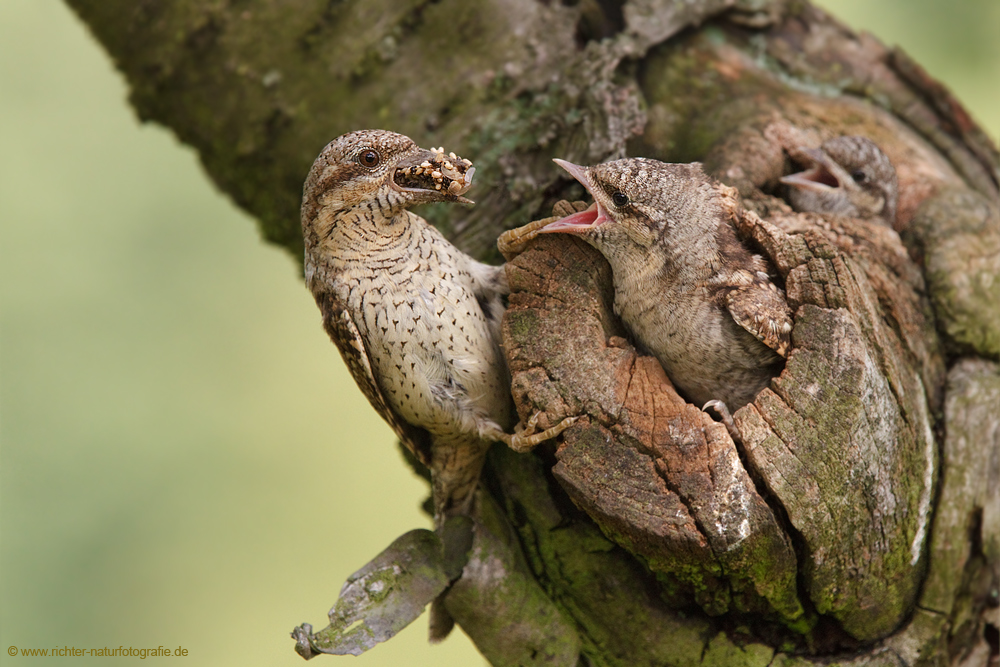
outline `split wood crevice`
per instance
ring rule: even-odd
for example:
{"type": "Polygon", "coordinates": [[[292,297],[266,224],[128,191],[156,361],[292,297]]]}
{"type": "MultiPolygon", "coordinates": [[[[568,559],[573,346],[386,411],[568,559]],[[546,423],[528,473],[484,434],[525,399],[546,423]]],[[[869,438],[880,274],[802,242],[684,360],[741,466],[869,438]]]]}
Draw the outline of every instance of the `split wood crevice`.
{"type": "MultiPolygon", "coordinates": [[[[942,443],[948,475],[975,453],[938,440],[946,376],[943,353],[921,275],[894,231],[877,223],[784,212],[765,222],[745,214],[742,234],[769,257],[783,279],[795,316],[792,350],[782,373],[749,405],[734,414],[744,443],[735,444],[724,427],[677,394],[657,361],[628,344],[612,311],[609,267],[597,252],[579,240],[556,235],[537,239],[507,265],[512,292],[504,329],[516,403],[522,416],[542,409],[553,423],[571,414],[588,416],[569,429],[552,455],[554,479],[610,540],[636,556],[657,577],[653,589],[667,607],[693,603],[723,628],[751,624],[758,633],[779,635],[798,652],[839,653],[911,640],[925,614],[937,614],[940,633],[952,608],[942,604],[939,581],[955,567],[984,556],[968,550],[956,563],[952,541],[932,532],[934,498],[976,514],[997,482],[985,477],[940,489],[942,443]]],[[[977,410],[984,414],[999,404],[1000,374],[995,363],[963,360],[952,369],[951,380],[987,393],[977,410]]],[[[996,514],[979,539],[981,551],[997,553],[996,514]]],[[[990,435],[990,419],[964,424],[990,435]]]]}
{"type": "MultiPolygon", "coordinates": [[[[978,192],[911,127],[881,109],[852,98],[784,91],[775,98],[742,106],[742,124],[707,149],[706,167],[739,189],[749,212],[736,214],[743,239],[772,261],[796,317],[785,370],[752,403],[734,414],[743,442],[734,444],[725,428],[677,394],[656,360],[632,348],[613,313],[610,269],[596,251],[580,241],[562,236],[538,238],[507,264],[512,292],[503,330],[515,400],[522,416],[544,410],[552,424],[569,415],[587,415],[567,432],[552,454],[552,475],[569,498],[599,526],[604,536],[638,558],[657,579],[656,592],[670,609],[692,604],[739,646],[741,632],[799,655],[857,655],[857,665],[897,660],[914,665],[963,634],[981,633],[969,660],[987,651],[983,625],[999,581],[1000,513],[985,507],[997,504],[1000,416],[976,421],[968,415],[1000,414],[1000,366],[967,354],[998,358],[994,327],[1000,309],[991,292],[1000,264],[1000,219],[995,194],[978,192]],[[795,146],[817,144],[841,133],[875,137],[896,165],[903,191],[895,230],[876,222],[794,213],[774,193],[795,146]],[[972,576],[982,588],[968,601],[955,593],[972,576]],[[967,403],[948,394],[955,385],[977,399],[967,403]],[[966,467],[985,454],[986,463],[974,472],[966,467]]],[[[694,60],[722,61],[745,78],[765,78],[740,51],[695,37],[670,48],[694,60]]],[[[654,119],[647,132],[661,131],[654,119]]]]}

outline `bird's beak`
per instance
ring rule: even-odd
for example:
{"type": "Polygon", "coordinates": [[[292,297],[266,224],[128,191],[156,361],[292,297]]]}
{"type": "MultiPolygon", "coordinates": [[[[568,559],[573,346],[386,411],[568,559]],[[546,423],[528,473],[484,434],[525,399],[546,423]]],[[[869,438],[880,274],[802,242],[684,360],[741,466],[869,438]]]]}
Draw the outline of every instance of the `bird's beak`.
{"type": "Polygon", "coordinates": [[[804,190],[809,190],[817,192],[830,192],[854,182],[843,169],[822,150],[813,148],[803,148],[798,150],[793,157],[811,162],[812,166],[808,169],[797,173],[784,176],[779,179],[781,183],[804,190]]]}
{"type": "Polygon", "coordinates": [[[391,187],[398,191],[410,194],[418,203],[444,201],[473,204],[474,202],[462,196],[471,187],[475,168],[471,166],[471,162],[451,153],[446,155],[442,149],[434,150],[418,149],[411,154],[401,159],[395,166],[390,183],[391,187]]]}
{"type": "MultiPolygon", "coordinates": [[[[551,223],[540,229],[538,233],[571,233],[582,234],[602,224],[608,220],[605,211],[595,197],[595,202],[587,209],[562,218],[551,223]]],[[[584,186],[593,197],[592,183],[587,173],[588,168],[559,159],[553,159],[557,164],[564,169],[584,186]]]]}

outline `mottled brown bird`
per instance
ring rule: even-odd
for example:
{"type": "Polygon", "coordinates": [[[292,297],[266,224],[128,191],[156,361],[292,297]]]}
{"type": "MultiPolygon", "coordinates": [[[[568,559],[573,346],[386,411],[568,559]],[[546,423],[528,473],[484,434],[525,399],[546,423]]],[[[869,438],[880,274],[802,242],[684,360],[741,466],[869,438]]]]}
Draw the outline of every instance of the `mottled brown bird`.
{"type": "Polygon", "coordinates": [[[365,396],[407,447],[431,471],[436,523],[440,526],[447,516],[468,513],[489,441],[502,441],[520,450],[557,434],[568,422],[541,433],[507,434],[513,412],[507,368],[501,353],[499,327],[508,290],[503,268],[480,263],[461,252],[422,218],[406,209],[413,204],[437,201],[472,203],[462,196],[470,187],[474,170],[470,162],[455,155],[421,149],[408,137],[380,129],[347,133],[328,144],[315,161],[305,183],[301,215],[305,246],[305,278],[321,311],[325,327],[365,396]]]}
{"type": "Polygon", "coordinates": [[[735,191],[707,177],[699,164],[669,164],[645,158],[629,158],[588,167],[556,160],[595,197],[592,207],[547,224],[538,231],[575,234],[596,248],[609,260],[613,273],[616,312],[640,344],[657,357],[675,386],[694,404],[716,406],[724,415],[749,403],[780,369],[789,344],[792,321],[783,292],[770,281],[765,261],[742,245],[735,231],[733,216],[741,214],[735,191]]]}
{"type": "Polygon", "coordinates": [[[888,158],[876,144],[866,137],[856,136],[841,136],[827,141],[819,149],[802,147],[791,152],[794,160],[809,166],[805,171],[782,177],[780,181],[789,186],[789,200],[793,208],[798,211],[836,214],[858,218],[879,220],[891,226],[895,223],[898,197],[898,183],[895,169],[888,158]]]}

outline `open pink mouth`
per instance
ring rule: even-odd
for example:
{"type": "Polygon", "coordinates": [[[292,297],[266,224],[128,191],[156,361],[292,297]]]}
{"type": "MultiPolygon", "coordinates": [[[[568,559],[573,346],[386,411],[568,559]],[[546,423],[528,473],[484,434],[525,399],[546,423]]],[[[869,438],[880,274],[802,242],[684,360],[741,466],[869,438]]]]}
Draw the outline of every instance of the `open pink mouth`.
{"type": "MultiPolygon", "coordinates": [[[[595,202],[585,210],[567,216],[549,224],[539,230],[540,233],[579,233],[594,228],[608,220],[605,209],[594,198],[595,202]]],[[[586,188],[593,197],[592,185],[584,167],[559,159],[553,159],[556,163],[568,172],[586,188]]]]}
{"type": "Polygon", "coordinates": [[[596,202],[584,211],[575,213],[548,224],[539,231],[543,233],[556,232],[572,232],[590,229],[605,222],[607,218],[600,206],[596,202]]]}
{"type": "Polygon", "coordinates": [[[829,160],[828,156],[820,150],[814,149],[808,149],[803,152],[813,160],[814,165],[806,170],[779,178],[782,183],[803,189],[817,191],[826,191],[839,188],[841,184],[838,178],[826,164],[829,160]]]}
{"type": "MultiPolygon", "coordinates": [[[[831,188],[837,188],[841,185],[838,180],[827,169],[820,165],[795,175],[794,183],[801,185],[824,186],[831,188]]],[[[786,182],[793,181],[789,177],[786,182]]]]}

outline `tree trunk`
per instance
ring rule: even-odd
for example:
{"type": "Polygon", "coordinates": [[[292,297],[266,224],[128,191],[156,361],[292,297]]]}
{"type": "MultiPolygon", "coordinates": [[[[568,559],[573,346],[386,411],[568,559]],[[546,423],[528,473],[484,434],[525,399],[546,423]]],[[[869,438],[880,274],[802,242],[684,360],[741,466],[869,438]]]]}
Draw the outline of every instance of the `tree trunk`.
{"type": "Polygon", "coordinates": [[[445,600],[446,607],[494,665],[996,665],[1000,555],[1000,229],[997,151],[945,89],[902,53],[851,31],[803,0],[583,0],[563,3],[532,0],[289,0],[143,2],[68,0],[125,72],[139,117],[163,123],[198,151],[210,177],[258,220],[267,239],[302,256],[298,210],[303,178],[323,144],[347,130],[378,126],[408,134],[422,145],[444,145],[476,161],[475,209],[430,207],[421,212],[473,255],[496,258],[495,239],[504,230],[547,215],[554,201],[584,194],[550,163],[552,156],[587,165],[630,154],[674,162],[703,161],[708,172],[738,189],[748,210],[742,236],[773,261],[794,311],[793,347],[782,375],[734,417],[744,442],[735,445],[725,428],[678,396],[657,361],[632,347],[611,308],[610,269],[592,248],[564,236],[535,242],[507,265],[512,291],[504,328],[515,399],[522,419],[541,409],[553,424],[566,415],[583,415],[558,443],[526,456],[495,446],[484,475],[471,560],[445,600]],[[900,201],[895,230],[850,219],[793,213],[776,195],[778,177],[789,172],[788,150],[843,134],[867,135],[880,145],[898,170],[900,201]]]}

